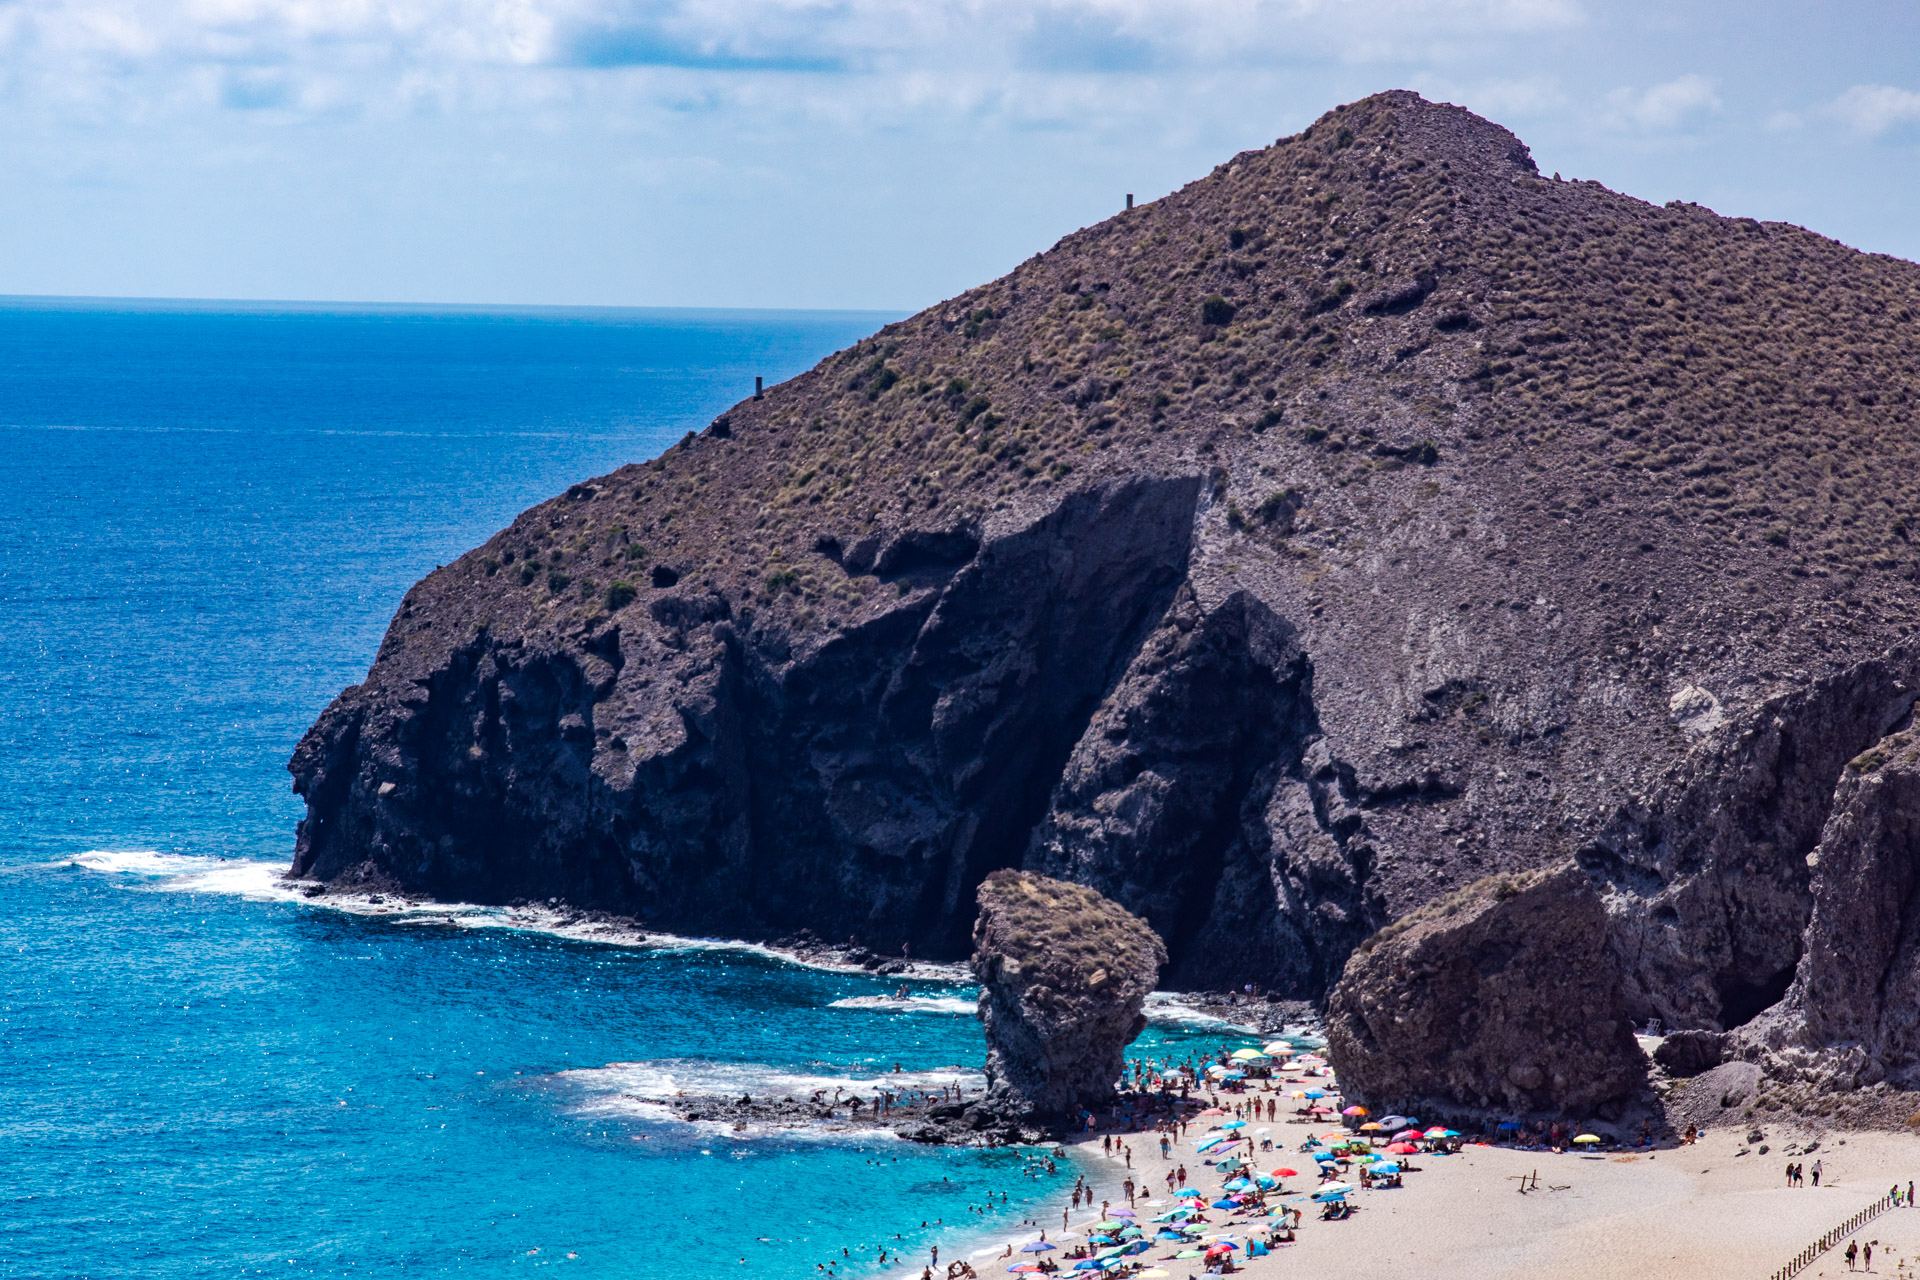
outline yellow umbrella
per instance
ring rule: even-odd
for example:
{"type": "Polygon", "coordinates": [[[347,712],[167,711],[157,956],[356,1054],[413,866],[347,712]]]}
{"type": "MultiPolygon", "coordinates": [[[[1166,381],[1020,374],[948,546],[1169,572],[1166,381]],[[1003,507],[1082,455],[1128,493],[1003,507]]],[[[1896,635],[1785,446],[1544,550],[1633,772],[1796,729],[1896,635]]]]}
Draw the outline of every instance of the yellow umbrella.
{"type": "Polygon", "coordinates": [[[1572,1141],[1577,1144],[1589,1145],[1598,1143],[1603,1140],[1596,1135],[1590,1134],[1583,1134],[1574,1138],[1572,1141]]]}

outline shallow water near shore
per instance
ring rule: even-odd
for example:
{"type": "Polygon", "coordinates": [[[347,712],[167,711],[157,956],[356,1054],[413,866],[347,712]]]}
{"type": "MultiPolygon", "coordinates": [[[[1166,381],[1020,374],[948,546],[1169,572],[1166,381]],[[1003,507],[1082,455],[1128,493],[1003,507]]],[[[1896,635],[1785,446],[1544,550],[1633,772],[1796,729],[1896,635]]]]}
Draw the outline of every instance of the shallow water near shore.
{"type": "MultiPolygon", "coordinates": [[[[336,909],[278,884],[299,814],[283,765],[298,735],[339,688],[360,678],[405,587],[566,484],[651,455],[750,390],[753,375],[786,378],[882,322],[876,315],[426,310],[0,301],[0,723],[0,1273],[76,1275],[499,1273],[549,1264],[601,1276],[811,1276],[830,1257],[845,1275],[877,1272],[877,1245],[924,1260],[926,1242],[1006,1237],[1042,1196],[1055,1206],[1073,1171],[1038,1176],[1018,1152],[928,1149],[874,1134],[735,1130],[668,1119],[647,1097],[666,1089],[799,1093],[834,1082],[976,1080],[982,1052],[970,991],[950,973],[908,982],[811,968],[725,940],[594,938],[573,927],[491,908],[336,909]]],[[[1157,1054],[1217,1043],[1222,1028],[1170,1005],[1139,1050],[1157,1054]]]]}

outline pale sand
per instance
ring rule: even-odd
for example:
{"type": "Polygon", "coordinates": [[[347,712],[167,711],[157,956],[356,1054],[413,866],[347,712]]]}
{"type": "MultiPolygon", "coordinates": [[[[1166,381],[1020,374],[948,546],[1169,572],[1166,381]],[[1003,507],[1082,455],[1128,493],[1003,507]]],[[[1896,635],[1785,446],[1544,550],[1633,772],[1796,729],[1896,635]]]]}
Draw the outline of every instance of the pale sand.
{"type": "MultiPolygon", "coordinates": [[[[1540,1280],[1619,1280],[1623,1277],[1737,1277],[1764,1280],[1798,1251],[1900,1182],[1920,1178],[1920,1139],[1903,1134],[1828,1133],[1817,1152],[1798,1161],[1824,1160],[1822,1187],[1787,1188],[1783,1147],[1801,1134],[1766,1125],[1770,1154],[1737,1156],[1743,1133],[1720,1129],[1692,1146],[1645,1154],[1593,1156],[1472,1147],[1453,1157],[1416,1156],[1402,1189],[1353,1193],[1359,1212],[1344,1222],[1320,1222],[1317,1205],[1306,1204],[1298,1243],[1244,1263],[1247,1277],[1313,1276],[1318,1280],[1459,1280],[1540,1280]],[[1516,1178],[1538,1171],[1540,1190],[1521,1195],[1516,1178]]],[[[1862,1243],[1876,1239],[1873,1274],[1892,1276],[1920,1256],[1920,1209],[1890,1209],[1857,1234],[1862,1243]]],[[[1125,1207],[1119,1187],[1127,1172],[1121,1160],[1101,1155],[1098,1135],[1076,1144],[1075,1157],[1099,1196],[1125,1207]]],[[[1157,1134],[1132,1134],[1134,1181],[1149,1189],[1144,1198],[1163,1198],[1167,1165],[1159,1159],[1157,1134]]],[[[1269,1136],[1289,1150],[1256,1154],[1262,1167],[1309,1168],[1295,1149],[1305,1136],[1320,1128],[1278,1122],[1269,1136]]],[[[1220,1183],[1191,1151],[1204,1130],[1196,1123],[1173,1152],[1204,1191],[1220,1183]]],[[[1177,1278],[1203,1274],[1199,1259],[1160,1262],[1178,1246],[1157,1246],[1142,1257],[1177,1278]]],[[[1812,1277],[1845,1274],[1844,1241],[1801,1274],[1812,1277]]],[[[981,1277],[1005,1276],[1005,1261],[973,1257],[981,1277]]],[[[1098,1219],[1083,1212],[1072,1215],[1075,1231],[1098,1219]]],[[[1289,1190],[1311,1187],[1309,1179],[1288,1179],[1289,1190]]],[[[1142,1220],[1161,1210],[1139,1206],[1142,1220]]]]}

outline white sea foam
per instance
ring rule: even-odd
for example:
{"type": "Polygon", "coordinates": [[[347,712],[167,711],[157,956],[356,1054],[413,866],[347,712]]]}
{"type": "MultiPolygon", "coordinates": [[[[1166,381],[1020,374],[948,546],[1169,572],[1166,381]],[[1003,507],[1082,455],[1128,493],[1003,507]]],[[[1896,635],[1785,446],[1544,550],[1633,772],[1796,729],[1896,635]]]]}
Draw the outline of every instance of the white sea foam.
{"type": "MultiPolygon", "coordinates": [[[[790,952],[762,944],[727,939],[683,937],[610,921],[584,919],[568,908],[537,905],[508,907],[417,900],[386,893],[344,893],[328,890],[318,882],[289,878],[282,862],[163,853],[155,850],[91,850],[51,865],[76,866],[99,873],[142,877],[141,887],[164,891],[218,893],[258,901],[301,902],[318,909],[392,920],[398,924],[515,930],[626,948],[672,953],[733,952],[830,972],[866,975],[862,967],[790,952]]],[[[966,965],[917,961],[893,978],[968,983],[972,977],[966,965]]]]}
{"type": "Polygon", "coordinates": [[[1144,1011],[1150,1022],[1165,1028],[1189,1030],[1217,1030],[1250,1035],[1258,1034],[1256,1028],[1230,1021],[1213,1013],[1197,1009],[1186,1003],[1180,993],[1156,992],[1149,994],[1144,1011]]]}
{"type": "Polygon", "coordinates": [[[976,1000],[947,996],[914,996],[874,995],[851,997],[831,1002],[830,1008],[872,1010],[886,1012],[931,1013],[972,1016],[977,1010],[976,1000]]]}
{"type": "Polygon", "coordinates": [[[566,1107],[575,1116],[676,1124],[737,1139],[768,1137],[830,1141],[892,1140],[897,1136],[887,1129],[820,1121],[796,1124],[775,1122],[688,1121],[665,1104],[670,1099],[685,1095],[701,1096],[809,1099],[815,1093],[871,1096],[883,1088],[897,1092],[909,1089],[932,1091],[957,1083],[976,1096],[985,1086],[984,1075],[959,1066],[909,1072],[818,1072],[755,1064],[682,1059],[662,1059],[567,1070],[545,1078],[542,1083],[570,1096],[566,1107]]]}

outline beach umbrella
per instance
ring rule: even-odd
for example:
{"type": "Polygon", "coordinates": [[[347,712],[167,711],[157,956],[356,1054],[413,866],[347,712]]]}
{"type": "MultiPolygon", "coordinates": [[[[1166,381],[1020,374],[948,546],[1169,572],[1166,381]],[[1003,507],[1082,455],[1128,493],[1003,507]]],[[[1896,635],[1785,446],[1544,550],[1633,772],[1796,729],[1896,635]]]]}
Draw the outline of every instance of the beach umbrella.
{"type": "Polygon", "coordinates": [[[1293,1048],[1287,1041],[1277,1040],[1264,1045],[1263,1051],[1266,1055],[1278,1057],[1293,1053],[1293,1048]]]}
{"type": "Polygon", "coordinates": [[[1095,1224],[1095,1229],[1100,1230],[1119,1230],[1128,1224],[1115,1220],[1107,1220],[1095,1224]]]}
{"type": "Polygon", "coordinates": [[[1220,1078],[1224,1080],[1243,1080],[1247,1077],[1243,1071],[1232,1070],[1222,1072],[1220,1078]]]}
{"type": "Polygon", "coordinates": [[[1597,1144],[1603,1140],[1596,1135],[1588,1133],[1577,1136],[1571,1141],[1577,1144],[1588,1145],[1597,1144]]]}
{"type": "Polygon", "coordinates": [[[1191,1249],[1183,1250],[1175,1254],[1175,1258],[1187,1259],[1204,1257],[1204,1250],[1197,1249],[1191,1249]]]}
{"type": "Polygon", "coordinates": [[[1397,1174],[1401,1172],[1401,1168],[1398,1164],[1390,1162],[1381,1162],[1373,1167],[1373,1173],[1384,1175],[1397,1174]]]}
{"type": "Polygon", "coordinates": [[[1245,1060],[1263,1058],[1269,1056],[1262,1051],[1250,1048],[1242,1048],[1229,1055],[1236,1060],[1245,1060]]]}
{"type": "Polygon", "coordinates": [[[1341,1113],[1350,1117],[1361,1116],[1365,1116],[1370,1114],[1369,1110],[1362,1106],[1355,1104],[1343,1109],[1341,1113]]]}
{"type": "Polygon", "coordinates": [[[1219,1162],[1215,1167],[1221,1171],[1228,1172],[1238,1170],[1244,1167],[1244,1163],[1237,1157],[1230,1157],[1219,1162]]]}
{"type": "Polygon", "coordinates": [[[1179,1232],[1163,1229],[1155,1235],[1156,1239],[1178,1242],[1183,1242],[1187,1238],[1179,1232]]]}
{"type": "Polygon", "coordinates": [[[1281,1167],[1271,1171],[1273,1177],[1280,1178],[1299,1176],[1298,1171],[1291,1168],[1281,1167]]]}
{"type": "Polygon", "coordinates": [[[1238,1191],[1243,1190],[1251,1185],[1248,1179],[1244,1177],[1238,1177],[1223,1184],[1223,1189],[1229,1191],[1238,1191]]]}
{"type": "Polygon", "coordinates": [[[1238,1207],[1236,1202],[1230,1199],[1223,1199],[1213,1203],[1212,1207],[1223,1209],[1232,1209],[1238,1207]]]}
{"type": "Polygon", "coordinates": [[[1388,1153],[1399,1155],[1409,1155],[1417,1153],[1417,1148],[1411,1143],[1400,1142],[1391,1144],[1385,1148],[1388,1153]]]}
{"type": "Polygon", "coordinates": [[[1423,1136],[1429,1139],[1457,1136],[1453,1131],[1437,1126],[1427,1129],[1423,1136]]]}
{"type": "Polygon", "coordinates": [[[1517,1122],[1509,1121],[1498,1122],[1497,1128],[1503,1130],[1512,1130],[1518,1128],[1517,1122]]]}
{"type": "Polygon", "coordinates": [[[1190,1188],[1186,1188],[1175,1193],[1177,1198],[1201,1198],[1201,1193],[1194,1189],[1190,1188]]]}
{"type": "Polygon", "coordinates": [[[1397,1142],[1403,1142],[1417,1140],[1423,1137],[1420,1131],[1409,1129],[1395,1134],[1393,1139],[1397,1142]]]}
{"type": "Polygon", "coordinates": [[[1036,1240],[1020,1246],[1020,1252],[1041,1252],[1053,1250],[1057,1247],[1054,1243],[1036,1240]]]}
{"type": "Polygon", "coordinates": [[[1334,1153],[1328,1152],[1314,1152],[1311,1157],[1317,1162],[1324,1163],[1336,1162],[1339,1158],[1334,1153]]]}
{"type": "Polygon", "coordinates": [[[1227,1130],[1236,1130],[1246,1127],[1246,1121],[1236,1119],[1222,1124],[1221,1128],[1227,1130]]]}
{"type": "Polygon", "coordinates": [[[1130,1226],[1121,1232],[1120,1235],[1123,1240],[1136,1240],[1144,1237],[1144,1233],[1142,1229],[1136,1226],[1130,1226]]]}
{"type": "Polygon", "coordinates": [[[1257,1186],[1264,1190],[1273,1188],[1279,1185],[1278,1179],[1265,1175],[1256,1175],[1254,1180],[1257,1186]]]}
{"type": "Polygon", "coordinates": [[[1409,1122],[1407,1117],[1398,1115],[1381,1116],[1381,1123],[1390,1128],[1404,1128],[1409,1122]]]}
{"type": "Polygon", "coordinates": [[[1136,1219],[1138,1215],[1133,1210],[1127,1209],[1117,1209],[1110,1212],[1111,1216],[1116,1219],[1136,1219]]]}
{"type": "Polygon", "coordinates": [[[1387,1127],[1377,1122],[1369,1121],[1358,1126],[1359,1130],[1365,1132],[1377,1132],[1382,1131],[1387,1127]]]}
{"type": "Polygon", "coordinates": [[[1319,1099],[1328,1096],[1324,1091],[1317,1089],[1310,1089],[1303,1092],[1303,1096],[1310,1099],[1319,1099]]]}

